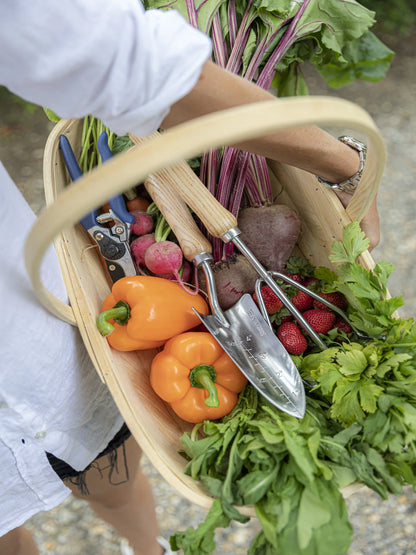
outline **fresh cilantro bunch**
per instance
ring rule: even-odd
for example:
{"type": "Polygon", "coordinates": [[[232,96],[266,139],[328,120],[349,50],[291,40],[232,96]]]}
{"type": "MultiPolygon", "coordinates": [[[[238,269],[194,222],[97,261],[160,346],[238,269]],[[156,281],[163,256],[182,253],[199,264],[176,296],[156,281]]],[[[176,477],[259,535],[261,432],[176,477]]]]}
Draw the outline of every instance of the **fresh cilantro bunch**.
{"type": "Polygon", "coordinates": [[[378,263],[372,270],[366,270],[357,261],[359,257],[368,247],[368,240],[360,228],[358,222],[354,222],[343,229],[343,242],[335,242],[329,259],[337,265],[336,273],[320,266],[315,272],[316,277],[324,281],[328,290],[339,291],[348,299],[348,317],[357,328],[374,339],[366,341],[345,343],[330,348],[322,352],[305,356],[300,362],[300,369],[305,379],[313,381],[320,392],[331,403],[330,416],[345,425],[363,421],[366,415],[375,413],[378,409],[378,400],[391,387],[391,383],[406,381],[408,386],[416,387],[410,380],[416,369],[416,327],[413,319],[402,319],[398,317],[397,309],[404,304],[402,296],[390,298],[388,294],[387,281],[393,269],[391,264],[384,262],[378,263]]]}

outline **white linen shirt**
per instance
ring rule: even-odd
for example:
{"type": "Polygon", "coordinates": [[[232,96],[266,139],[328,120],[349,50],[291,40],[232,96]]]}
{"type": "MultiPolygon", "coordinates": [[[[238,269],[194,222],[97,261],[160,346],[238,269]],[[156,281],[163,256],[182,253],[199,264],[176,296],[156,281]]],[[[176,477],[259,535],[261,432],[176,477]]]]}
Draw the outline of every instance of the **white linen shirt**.
{"type": "MultiPolygon", "coordinates": [[[[0,83],[21,97],[49,108],[64,118],[81,117],[91,114],[99,118],[115,132],[121,135],[129,131],[141,135],[151,134],[158,127],[172,104],[190,91],[197,82],[203,63],[210,57],[211,45],[208,37],[189,26],[177,12],[145,11],[137,0],[0,0],[0,83]]],[[[33,293],[24,268],[23,246],[36,218],[0,162],[0,207],[2,267],[0,274],[0,301],[2,310],[0,356],[0,536],[23,523],[35,513],[57,506],[70,492],[49,465],[45,452],[50,452],[78,470],[84,469],[108,443],[121,426],[122,419],[106,387],[100,380],[88,357],[77,330],[51,315],[40,306],[33,293]]],[[[42,267],[43,284],[59,298],[66,301],[66,294],[55,253],[51,247],[42,267]]]]}

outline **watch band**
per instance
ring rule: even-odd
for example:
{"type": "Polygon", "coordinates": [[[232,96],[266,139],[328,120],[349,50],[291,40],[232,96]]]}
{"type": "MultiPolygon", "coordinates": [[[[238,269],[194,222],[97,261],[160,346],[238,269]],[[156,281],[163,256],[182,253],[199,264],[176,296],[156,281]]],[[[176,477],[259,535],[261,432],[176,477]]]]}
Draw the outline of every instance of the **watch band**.
{"type": "Polygon", "coordinates": [[[332,183],[328,182],[317,176],[318,181],[324,185],[332,189],[341,191],[346,192],[353,192],[357,187],[360,181],[364,167],[367,153],[367,148],[365,144],[354,138],[350,136],[342,136],[337,139],[357,151],[360,156],[360,166],[358,171],[352,176],[346,180],[340,183],[332,183]]]}

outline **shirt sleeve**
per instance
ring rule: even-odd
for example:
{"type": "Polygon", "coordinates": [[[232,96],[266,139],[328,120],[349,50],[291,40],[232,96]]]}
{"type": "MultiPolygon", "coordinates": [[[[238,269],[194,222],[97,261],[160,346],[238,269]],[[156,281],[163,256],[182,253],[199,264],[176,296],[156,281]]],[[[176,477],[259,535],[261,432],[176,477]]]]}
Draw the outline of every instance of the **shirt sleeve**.
{"type": "Polygon", "coordinates": [[[196,84],[203,65],[211,53],[211,41],[206,35],[194,28],[176,11],[145,10],[137,0],[33,0],[1,0],[0,5],[0,83],[19,96],[55,111],[61,118],[74,118],[92,115],[100,119],[117,134],[131,132],[144,136],[157,129],[173,103],[187,94],[196,84]]]}

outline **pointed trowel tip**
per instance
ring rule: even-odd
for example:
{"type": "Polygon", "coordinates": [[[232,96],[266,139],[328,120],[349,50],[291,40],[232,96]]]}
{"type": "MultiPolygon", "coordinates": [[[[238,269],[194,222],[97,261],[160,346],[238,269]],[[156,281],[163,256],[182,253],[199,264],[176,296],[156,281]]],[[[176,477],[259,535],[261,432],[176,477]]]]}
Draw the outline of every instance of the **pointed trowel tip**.
{"type": "Polygon", "coordinates": [[[305,407],[304,407],[299,410],[299,409],[293,413],[296,418],[302,419],[305,415],[305,407]]]}
{"type": "Polygon", "coordinates": [[[302,403],[298,403],[294,406],[293,407],[291,411],[287,411],[289,414],[299,419],[301,419],[305,416],[306,408],[306,403],[304,399],[302,403]]]}

